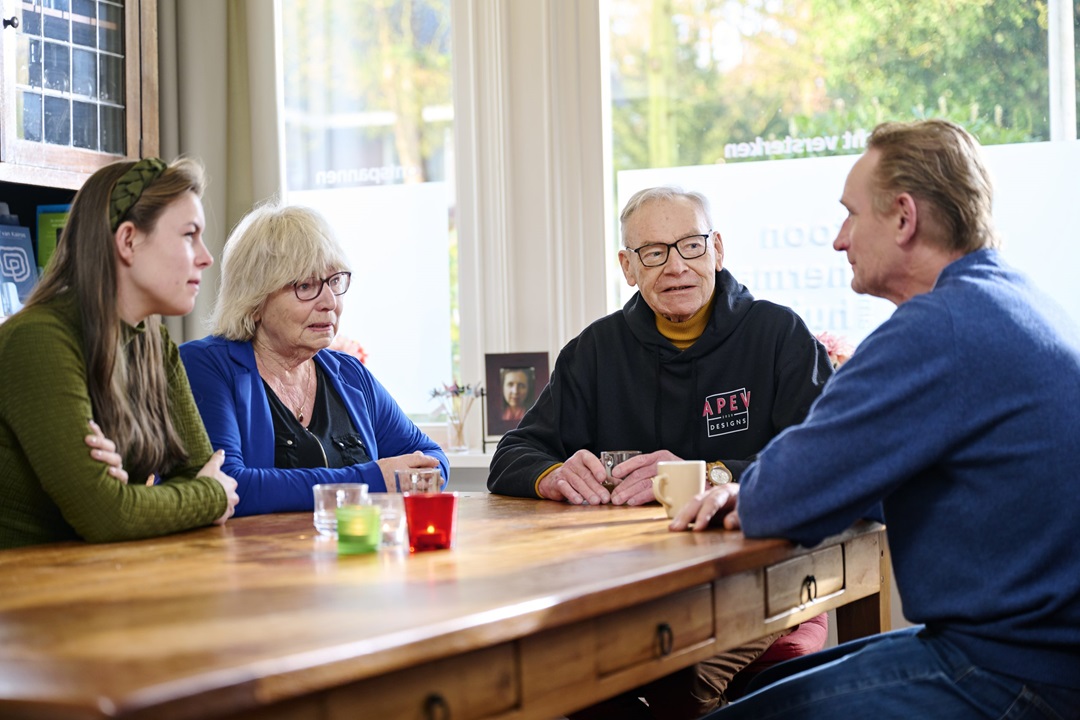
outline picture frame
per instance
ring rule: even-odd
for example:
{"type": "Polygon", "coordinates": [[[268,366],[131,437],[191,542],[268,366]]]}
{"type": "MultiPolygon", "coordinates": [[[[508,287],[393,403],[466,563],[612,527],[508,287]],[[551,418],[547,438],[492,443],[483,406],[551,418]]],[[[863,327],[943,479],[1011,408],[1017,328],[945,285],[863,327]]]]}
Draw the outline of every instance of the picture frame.
{"type": "Polygon", "coordinates": [[[498,437],[515,428],[523,415],[535,402],[541,391],[549,382],[549,361],[547,352],[485,354],[486,395],[485,400],[485,440],[497,441],[498,437]]]}

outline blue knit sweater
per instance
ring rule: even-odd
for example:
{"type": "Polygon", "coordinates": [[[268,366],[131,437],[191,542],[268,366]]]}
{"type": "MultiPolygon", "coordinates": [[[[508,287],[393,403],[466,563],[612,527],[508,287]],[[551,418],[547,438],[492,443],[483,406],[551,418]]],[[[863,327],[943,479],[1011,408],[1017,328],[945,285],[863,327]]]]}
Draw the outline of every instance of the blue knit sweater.
{"type": "Polygon", "coordinates": [[[386,490],[381,470],[375,460],[420,451],[438,460],[444,479],[450,478],[448,460],[439,446],[415,426],[374,376],[353,356],[322,349],[314,357],[345,406],[373,461],[340,468],[276,468],[274,462],[274,432],[269,403],[250,342],[236,342],[213,336],[182,344],[180,352],[198,408],[214,449],[223,448],[227,454],[221,470],[237,480],[240,501],[236,507],[236,516],[313,509],[312,486],[319,483],[366,482],[372,492],[386,490]]]}
{"type": "Polygon", "coordinates": [[[810,545],[883,507],[898,588],[907,618],[947,635],[979,665],[1020,678],[1080,689],[1080,381],[1080,328],[1051,300],[989,249],[965,256],[945,268],[932,291],[912,298],[860,345],[853,357],[829,382],[804,423],[780,434],[743,474],[738,511],[747,537],[780,536],[810,545]]]}

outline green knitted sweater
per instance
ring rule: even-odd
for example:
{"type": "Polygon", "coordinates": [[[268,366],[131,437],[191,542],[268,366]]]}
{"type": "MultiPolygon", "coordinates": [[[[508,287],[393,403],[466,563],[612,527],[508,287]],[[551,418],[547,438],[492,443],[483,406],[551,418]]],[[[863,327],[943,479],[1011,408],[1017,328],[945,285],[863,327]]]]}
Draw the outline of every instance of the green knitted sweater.
{"type": "Polygon", "coordinates": [[[162,325],[163,349],[169,384],[170,414],[190,458],[186,465],[159,472],[159,484],[147,487],[134,478],[128,486],[107,475],[107,466],[92,459],[83,439],[90,433],[87,422],[92,416],[79,314],[74,297],[67,293],[53,301],[21,311],[0,325],[0,549],[73,539],[107,542],[156,536],[210,524],[226,511],[226,497],[222,486],[212,478],[196,476],[212,452],[176,348],[162,325]]]}

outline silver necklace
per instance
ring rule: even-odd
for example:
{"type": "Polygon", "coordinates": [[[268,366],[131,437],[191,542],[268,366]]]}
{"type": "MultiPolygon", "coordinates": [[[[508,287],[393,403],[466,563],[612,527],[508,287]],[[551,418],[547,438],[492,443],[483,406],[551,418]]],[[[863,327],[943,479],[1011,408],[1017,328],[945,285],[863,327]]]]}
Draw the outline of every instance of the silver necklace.
{"type": "MultiPolygon", "coordinates": [[[[307,404],[308,386],[314,374],[313,360],[309,360],[308,371],[298,384],[299,388],[299,398],[298,403],[295,393],[285,391],[290,389],[277,375],[272,375],[273,380],[272,384],[280,400],[287,405],[295,406],[294,415],[302,425],[304,421],[304,408],[307,404]]],[[[262,362],[258,364],[266,364],[262,362]]]]}
{"type": "Polygon", "coordinates": [[[304,420],[304,414],[303,409],[307,402],[308,388],[313,371],[312,369],[301,382],[301,390],[300,405],[298,405],[295,413],[299,423],[303,424],[304,420]]]}

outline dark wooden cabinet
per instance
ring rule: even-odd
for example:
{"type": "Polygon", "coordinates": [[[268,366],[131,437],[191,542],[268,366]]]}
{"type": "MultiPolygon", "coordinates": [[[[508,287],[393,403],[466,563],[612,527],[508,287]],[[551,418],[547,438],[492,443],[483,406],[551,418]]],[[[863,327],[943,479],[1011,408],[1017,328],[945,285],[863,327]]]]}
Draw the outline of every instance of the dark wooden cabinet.
{"type": "Polygon", "coordinates": [[[157,12],[156,0],[1,0],[5,25],[0,35],[0,95],[0,201],[15,192],[7,183],[58,189],[77,189],[92,172],[115,159],[158,155],[157,12]]]}

